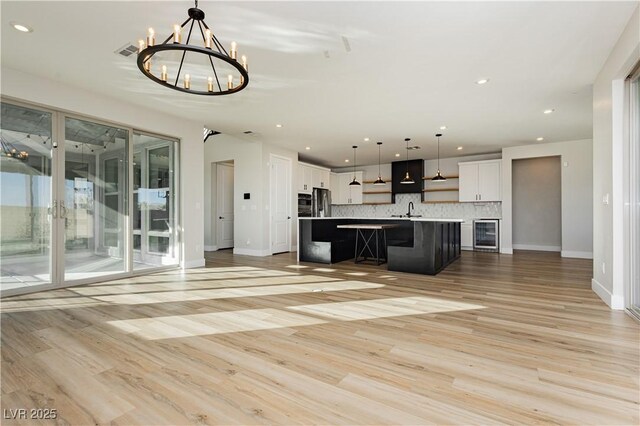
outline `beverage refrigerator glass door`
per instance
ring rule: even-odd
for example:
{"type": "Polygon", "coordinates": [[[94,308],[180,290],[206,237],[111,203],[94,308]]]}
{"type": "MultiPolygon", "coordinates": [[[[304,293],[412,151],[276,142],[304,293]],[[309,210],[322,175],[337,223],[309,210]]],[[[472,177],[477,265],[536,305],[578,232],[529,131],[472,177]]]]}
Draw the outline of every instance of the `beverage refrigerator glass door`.
{"type": "Polygon", "coordinates": [[[499,247],[499,220],[495,219],[482,219],[474,221],[474,250],[498,251],[499,247]]]}

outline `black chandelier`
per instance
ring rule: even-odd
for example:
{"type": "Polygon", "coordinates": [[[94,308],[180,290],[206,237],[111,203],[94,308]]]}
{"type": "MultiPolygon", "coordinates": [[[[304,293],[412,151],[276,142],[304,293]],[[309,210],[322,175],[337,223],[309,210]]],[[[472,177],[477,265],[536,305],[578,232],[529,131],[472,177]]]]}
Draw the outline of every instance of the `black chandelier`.
{"type": "Polygon", "coordinates": [[[19,160],[25,161],[29,158],[29,153],[25,151],[20,151],[12,144],[5,139],[4,136],[0,136],[0,144],[2,151],[2,155],[7,157],[12,158],[19,160]]]}
{"type": "Polygon", "coordinates": [[[189,18],[180,25],[176,24],[172,34],[160,44],[155,44],[155,33],[153,28],[149,28],[146,40],[139,40],[139,46],[137,62],[138,67],[143,74],[155,82],[165,87],[192,94],[216,96],[236,93],[246,88],[249,82],[247,56],[242,56],[239,63],[236,43],[232,42],[229,54],[225,49],[204,21],[205,15],[203,11],[197,7],[199,1],[195,0],[195,7],[188,9],[189,18]],[[176,70],[169,70],[166,64],[172,60],[165,58],[167,63],[163,63],[163,59],[153,56],[160,52],[179,57],[179,66],[176,59],[176,70]],[[205,59],[199,65],[192,64],[187,68],[184,60],[188,52],[191,59],[196,56],[205,59]],[[201,45],[193,44],[192,33],[196,24],[201,37],[201,45]],[[182,43],[183,31],[188,25],[188,32],[185,43],[182,43]],[[221,84],[220,78],[225,78],[223,74],[227,74],[226,81],[221,84]],[[239,72],[239,81],[233,76],[239,72]],[[206,72],[210,65],[211,70],[206,72]]]}

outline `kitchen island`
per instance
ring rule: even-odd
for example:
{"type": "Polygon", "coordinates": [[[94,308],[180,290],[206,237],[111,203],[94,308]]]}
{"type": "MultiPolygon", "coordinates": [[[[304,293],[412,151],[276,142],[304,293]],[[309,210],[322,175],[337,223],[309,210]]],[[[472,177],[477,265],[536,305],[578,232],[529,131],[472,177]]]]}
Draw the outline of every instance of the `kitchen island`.
{"type": "Polygon", "coordinates": [[[356,256],[356,229],[339,228],[340,225],[367,224],[381,224],[396,225],[387,231],[387,270],[435,275],[460,256],[460,224],[465,220],[459,219],[425,218],[420,217],[388,218],[350,218],[346,217],[314,218],[299,218],[298,241],[298,261],[330,264],[352,259],[356,256]]]}

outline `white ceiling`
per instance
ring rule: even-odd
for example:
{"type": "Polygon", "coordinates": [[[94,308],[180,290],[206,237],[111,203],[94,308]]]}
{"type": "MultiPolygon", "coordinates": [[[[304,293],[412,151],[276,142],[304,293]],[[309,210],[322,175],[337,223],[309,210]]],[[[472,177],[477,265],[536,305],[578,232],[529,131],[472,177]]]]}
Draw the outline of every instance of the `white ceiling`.
{"type": "Polygon", "coordinates": [[[435,133],[446,124],[441,150],[443,157],[498,151],[501,147],[535,143],[538,136],[547,142],[592,138],[592,84],[638,2],[228,2],[200,1],[199,6],[207,13],[206,21],[224,45],[237,40],[240,53],[249,56],[250,86],[233,96],[203,97],[166,90],[139,73],[134,60],[115,55],[115,49],[144,37],[147,27],[155,28],[159,39],[169,35],[173,23],[182,22],[193,2],[111,2],[1,1],[2,65],[32,73],[144,106],[202,121],[209,128],[246,138],[242,131],[255,131],[254,138],[298,151],[305,159],[335,167],[344,166],[344,159],[352,157],[351,145],[359,145],[358,163],[377,163],[376,141],[382,141],[383,162],[395,160],[394,153],[403,151],[405,137],[411,137],[423,158],[435,158],[435,133]],[[20,34],[7,24],[14,20],[34,27],[34,33],[20,34]],[[491,79],[485,86],[474,84],[479,78],[491,79]],[[347,37],[352,51],[346,52],[342,37],[347,37]],[[553,114],[542,114],[548,108],[556,109],[553,114]]]}

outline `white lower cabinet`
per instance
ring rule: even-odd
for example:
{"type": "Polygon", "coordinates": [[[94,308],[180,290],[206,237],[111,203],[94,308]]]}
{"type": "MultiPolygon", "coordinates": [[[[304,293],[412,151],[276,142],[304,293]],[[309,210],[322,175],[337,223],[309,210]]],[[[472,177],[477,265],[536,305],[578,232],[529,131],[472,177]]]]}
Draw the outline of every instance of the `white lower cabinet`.
{"type": "Polygon", "coordinates": [[[469,222],[463,222],[461,225],[461,249],[466,250],[473,250],[473,222],[471,221],[469,222]]]}

